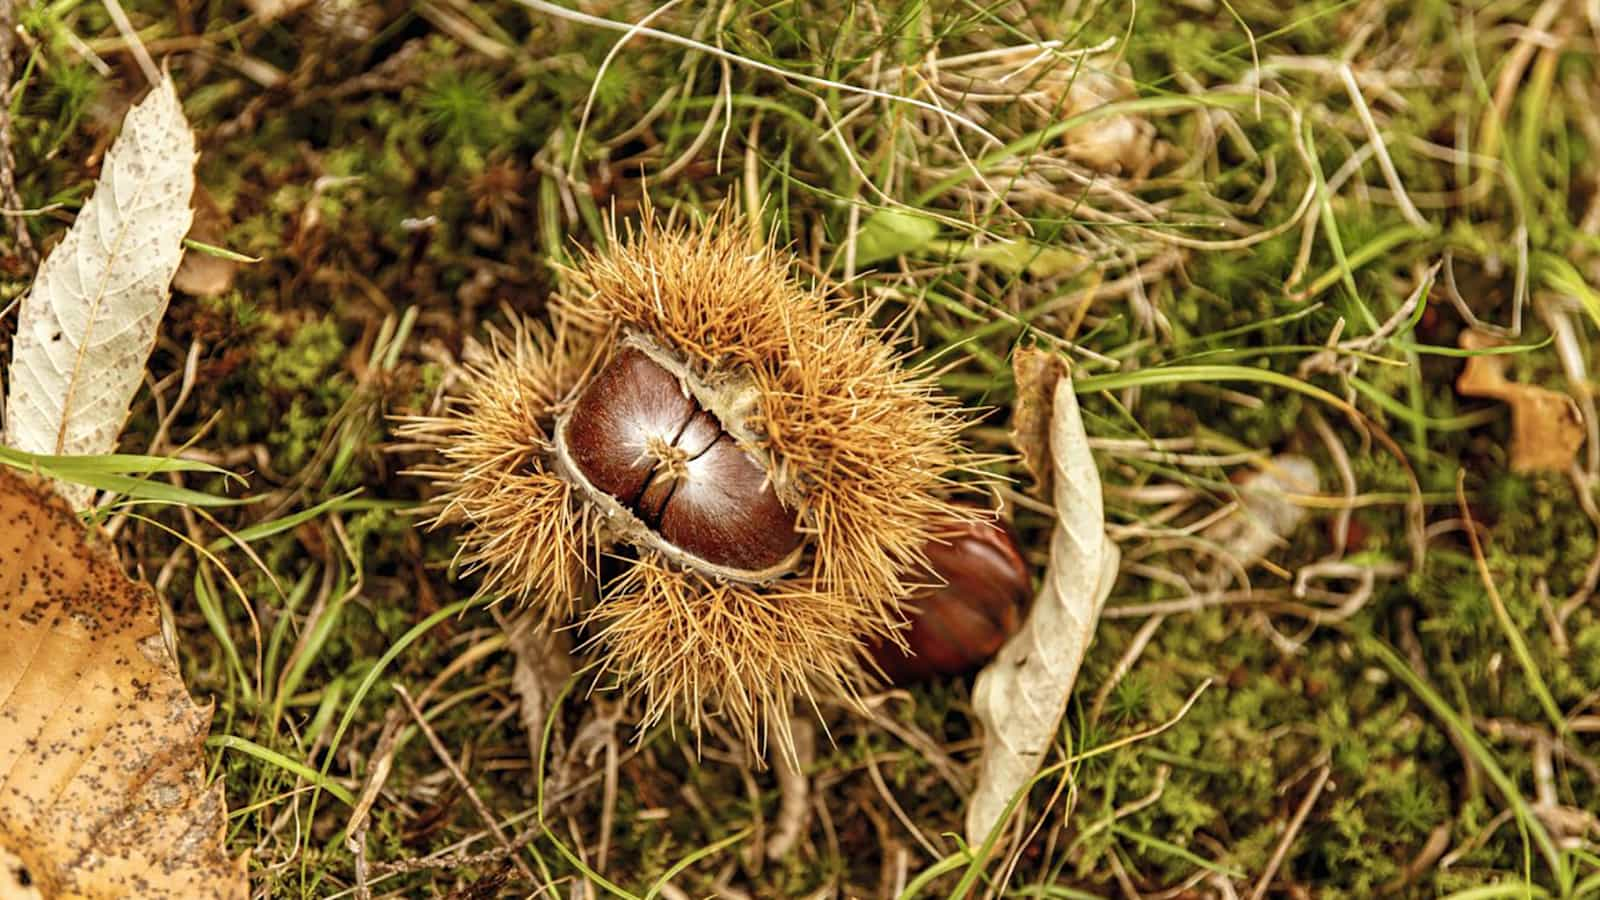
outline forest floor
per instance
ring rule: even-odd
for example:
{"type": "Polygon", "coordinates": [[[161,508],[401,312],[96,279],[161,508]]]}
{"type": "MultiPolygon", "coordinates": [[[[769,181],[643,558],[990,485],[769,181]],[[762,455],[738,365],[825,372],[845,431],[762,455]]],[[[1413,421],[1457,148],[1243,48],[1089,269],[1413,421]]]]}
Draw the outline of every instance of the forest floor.
{"type": "MultiPolygon", "coordinates": [[[[172,74],[201,146],[195,239],[258,260],[247,264],[191,253],[121,445],[127,453],[185,453],[240,473],[256,503],[214,511],[152,506],[116,531],[122,558],[161,594],[193,694],[216,705],[208,754],[230,806],[229,850],[247,853],[259,896],[1082,897],[1594,896],[1600,893],[1600,457],[1592,366],[1600,309],[1600,11],[1592,1],[1278,0],[679,3],[585,0],[577,12],[478,0],[35,0],[7,31],[12,197],[0,202],[0,308],[27,289],[38,257],[60,237],[90,190],[121,115],[149,84],[108,8],[124,9],[142,44],[172,74]],[[967,676],[873,694],[866,711],[823,705],[800,816],[784,812],[779,777],[714,728],[698,747],[673,728],[635,729],[636,708],[606,689],[570,693],[545,736],[525,730],[509,617],[450,569],[456,534],[418,527],[430,485],[404,472],[429,456],[396,438],[394,417],[438,411],[462,347],[513,312],[538,317],[577,249],[605,243],[607,216],[634,217],[645,200],[690,218],[735,197],[796,254],[796,272],[866,301],[976,417],[966,439],[983,453],[1008,454],[1013,348],[1038,344],[1068,356],[1105,484],[1107,525],[1124,559],[1051,762],[1071,762],[1035,789],[992,860],[973,862],[958,837],[979,743],[967,676]],[[1503,342],[1508,379],[1569,395],[1586,441],[1573,460],[1522,466],[1558,424],[1458,390],[1461,336],[1471,326],[1503,342]],[[1281,540],[1247,549],[1218,530],[1239,515],[1241,485],[1288,452],[1313,461],[1320,481],[1281,540]],[[765,852],[782,827],[800,828],[785,854],[765,852]]],[[[1049,526],[1018,462],[1000,462],[1003,504],[1041,570],[1049,526]]]]}

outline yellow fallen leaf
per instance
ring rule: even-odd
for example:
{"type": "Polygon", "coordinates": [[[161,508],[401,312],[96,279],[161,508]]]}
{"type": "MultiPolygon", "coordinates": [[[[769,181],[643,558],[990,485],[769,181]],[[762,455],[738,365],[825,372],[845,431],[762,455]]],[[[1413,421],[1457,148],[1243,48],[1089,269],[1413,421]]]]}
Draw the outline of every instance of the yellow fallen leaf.
{"type": "Polygon", "coordinates": [[[226,813],[220,783],[206,787],[202,746],[211,714],[193,703],[165,646],[152,592],[129,579],[106,549],[87,541],[84,526],[46,485],[0,469],[0,898],[244,898],[248,890],[244,858],[230,860],[223,847],[226,813]]]}
{"type": "MultiPolygon", "coordinates": [[[[1537,386],[1508,381],[1504,373],[1510,357],[1502,354],[1469,356],[1456,384],[1457,392],[1465,396],[1499,399],[1511,408],[1512,433],[1509,451],[1511,469],[1516,472],[1566,470],[1571,464],[1586,438],[1581,413],[1575,401],[1564,393],[1537,386]]],[[[1463,349],[1476,350],[1498,346],[1504,342],[1484,332],[1468,330],[1462,332],[1458,342],[1463,349]]]]}

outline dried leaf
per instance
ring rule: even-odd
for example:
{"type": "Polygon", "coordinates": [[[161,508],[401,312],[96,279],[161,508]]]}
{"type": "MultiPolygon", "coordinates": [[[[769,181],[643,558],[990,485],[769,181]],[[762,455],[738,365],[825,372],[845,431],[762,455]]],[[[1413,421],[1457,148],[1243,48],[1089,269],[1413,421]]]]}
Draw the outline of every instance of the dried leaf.
{"type": "MultiPolygon", "coordinates": [[[[97,455],[112,452],[143,374],[182,254],[182,241],[191,224],[190,199],[194,182],[195,143],[170,80],[164,80],[125,117],[123,131],[106,155],[97,188],[67,235],[43,263],[30,292],[21,305],[11,367],[4,444],[23,451],[55,455],[97,455]]],[[[62,486],[62,494],[79,509],[87,504],[93,492],[80,486],[62,486]]]]}
{"type": "Polygon", "coordinates": [[[1049,454],[1051,419],[1053,406],[1052,399],[1056,386],[1067,374],[1066,362],[1057,354],[1033,348],[1018,348],[1013,355],[1013,368],[1017,397],[1011,428],[1011,439],[1021,456],[1025,466],[1034,479],[1033,493],[1039,496],[1048,496],[1050,492],[1052,463],[1049,454]]]}
{"type": "MultiPolygon", "coordinates": [[[[216,297],[228,292],[232,287],[239,263],[235,260],[204,252],[185,253],[173,280],[173,287],[180,292],[197,297],[216,297]]],[[[188,235],[190,240],[210,245],[222,245],[229,225],[227,217],[203,184],[197,184],[193,197],[194,220],[188,235]]]]}
{"type": "Polygon", "coordinates": [[[211,714],[193,703],[164,644],[154,598],[149,589],[130,581],[105,549],[88,544],[82,524],[46,485],[0,470],[0,648],[0,804],[0,897],[245,897],[248,891],[243,859],[231,861],[222,847],[227,817],[220,784],[205,786],[202,747],[211,714]]]}
{"type": "Polygon", "coordinates": [[[972,705],[985,733],[977,785],[967,807],[966,828],[968,843],[977,847],[999,822],[1011,797],[1026,786],[1039,769],[1053,743],[1080,666],[1117,573],[1120,555],[1116,545],[1106,538],[1100,479],[1088,443],[1070,376],[1063,375],[1054,382],[1049,438],[1054,503],[1058,520],[1051,539],[1050,562],[1043,585],[1023,625],[977,678],[972,705]]]}
{"type": "Polygon", "coordinates": [[[246,4],[262,24],[270,23],[310,5],[314,0],[246,0],[246,4]]]}
{"type": "MultiPolygon", "coordinates": [[[[1509,452],[1512,472],[1563,471],[1570,467],[1585,439],[1582,414],[1573,398],[1566,394],[1543,387],[1508,381],[1504,374],[1510,358],[1502,354],[1469,356],[1456,384],[1457,392],[1465,396],[1499,399],[1511,408],[1512,434],[1509,452]]],[[[1468,330],[1461,333],[1459,344],[1463,349],[1476,350],[1499,346],[1504,342],[1481,331],[1468,330]]]]}
{"type": "MultiPolygon", "coordinates": [[[[1155,127],[1143,118],[1125,114],[1110,114],[1092,118],[1066,132],[1062,138],[1068,154],[1085,165],[1102,172],[1142,176],[1154,158],[1155,127]]],[[[1131,70],[1127,63],[1108,56],[1087,59],[1082,67],[1057,69],[1056,80],[1066,79],[1062,117],[1079,115],[1116,103],[1137,97],[1131,70]]]]}
{"type": "Polygon", "coordinates": [[[1304,519],[1306,511],[1287,497],[1291,494],[1315,494],[1321,489],[1317,467],[1310,459],[1294,454],[1280,454],[1267,461],[1260,471],[1250,472],[1236,484],[1240,497],[1239,507],[1210,526],[1203,534],[1206,539],[1225,548],[1237,565],[1247,567],[1265,559],[1270,552],[1284,543],[1304,519]]]}

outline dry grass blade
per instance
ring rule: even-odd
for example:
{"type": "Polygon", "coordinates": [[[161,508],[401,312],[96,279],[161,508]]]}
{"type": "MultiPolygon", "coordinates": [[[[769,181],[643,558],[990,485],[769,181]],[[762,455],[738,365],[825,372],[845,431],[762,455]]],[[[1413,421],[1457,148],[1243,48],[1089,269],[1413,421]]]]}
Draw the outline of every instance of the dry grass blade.
{"type": "MultiPolygon", "coordinates": [[[[114,450],[133,397],[142,380],[182,254],[182,242],[192,220],[190,200],[194,184],[195,141],[170,80],[163,80],[125,119],[123,131],[106,156],[98,186],[67,235],[44,262],[20,312],[9,378],[4,444],[23,451],[55,455],[101,455],[114,450]]],[[[63,487],[63,495],[77,507],[85,506],[92,495],[88,488],[63,487]]]]}
{"type": "MultiPolygon", "coordinates": [[[[999,822],[1012,796],[1030,782],[1053,745],[1065,707],[1106,598],[1115,579],[1120,556],[1116,545],[1106,538],[1100,478],[1090,450],[1070,377],[1064,373],[1050,386],[1051,402],[1049,443],[1056,522],[1051,539],[1049,568],[1026,622],[978,677],[973,694],[973,707],[986,732],[977,785],[967,808],[966,837],[972,846],[980,846],[999,822]]],[[[1019,351],[1019,367],[1027,364],[1027,351],[1019,351]]],[[[1035,398],[1019,398],[1019,402],[1040,402],[1035,398]]]]}
{"type": "Polygon", "coordinates": [[[163,642],[155,601],[149,590],[129,580],[111,555],[86,541],[82,525],[46,486],[0,470],[0,646],[7,649],[0,657],[0,858],[10,864],[0,872],[0,897],[27,896],[27,885],[47,897],[245,897],[247,888],[244,859],[230,860],[222,847],[226,815],[220,784],[206,786],[201,749],[211,715],[192,701],[163,642]]]}

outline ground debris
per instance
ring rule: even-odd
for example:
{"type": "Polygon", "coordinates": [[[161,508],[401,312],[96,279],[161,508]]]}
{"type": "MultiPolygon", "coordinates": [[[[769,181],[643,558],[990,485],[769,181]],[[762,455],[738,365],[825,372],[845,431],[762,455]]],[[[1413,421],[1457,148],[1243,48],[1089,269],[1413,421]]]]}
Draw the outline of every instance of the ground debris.
{"type": "Polygon", "coordinates": [[[1206,538],[1227,549],[1233,563],[1241,568],[1247,568],[1266,559],[1273,550],[1285,544],[1304,519],[1306,511],[1291,499],[1292,494],[1316,494],[1320,489],[1320,480],[1315,464],[1305,457],[1293,454],[1280,454],[1267,460],[1260,471],[1247,474],[1238,480],[1240,504],[1236,511],[1216,522],[1204,532],[1206,538]]]}
{"type": "Polygon", "coordinates": [[[556,700],[574,671],[571,655],[571,641],[567,633],[555,630],[532,614],[525,612],[504,624],[508,644],[515,658],[512,680],[513,689],[520,698],[520,716],[527,738],[531,760],[537,767],[549,717],[556,700]]]}
{"type": "MultiPolygon", "coordinates": [[[[1510,358],[1502,353],[1470,356],[1456,383],[1456,391],[1464,396],[1499,399],[1511,408],[1512,432],[1509,450],[1511,470],[1517,472],[1564,470],[1571,465],[1586,436],[1581,414],[1575,401],[1568,394],[1538,386],[1508,381],[1504,374],[1510,358]]],[[[1482,331],[1466,330],[1458,341],[1463,349],[1478,350],[1500,346],[1505,342],[1482,331]]]]}
{"type": "MultiPolygon", "coordinates": [[[[191,251],[184,254],[173,280],[173,287],[177,290],[195,297],[218,297],[231,290],[239,264],[235,260],[205,252],[191,251]]],[[[227,216],[204,185],[197,183],[192,200],[194,219],[188,235],[190,240],[214,246],[222,246],[229,224],[227,216]]]]}

